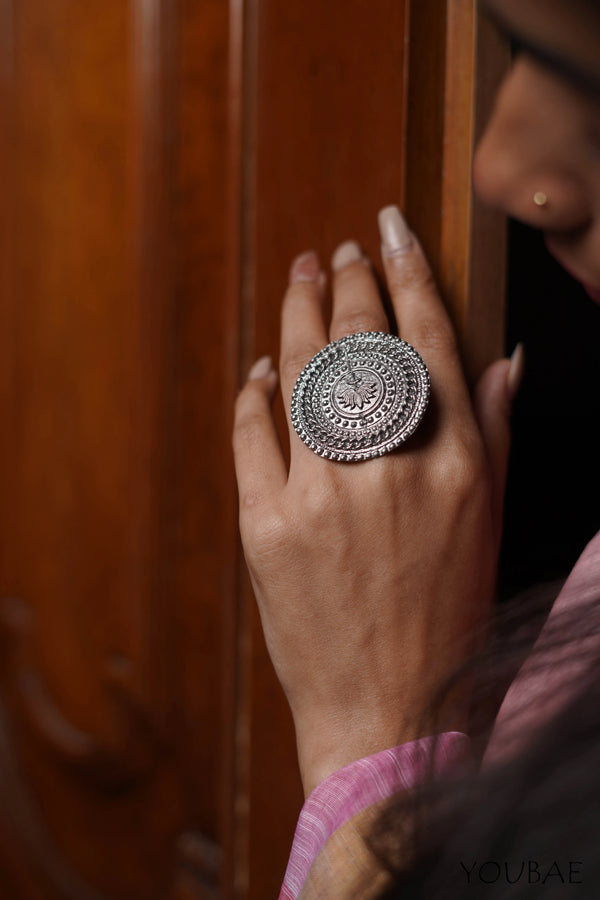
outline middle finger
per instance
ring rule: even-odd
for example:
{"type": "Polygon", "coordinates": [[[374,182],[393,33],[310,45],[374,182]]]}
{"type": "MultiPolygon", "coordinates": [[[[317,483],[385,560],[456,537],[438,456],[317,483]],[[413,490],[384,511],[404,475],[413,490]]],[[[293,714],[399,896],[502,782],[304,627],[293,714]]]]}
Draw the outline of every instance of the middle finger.
{"type": "Polygon", "coordinates": [[[379,290],[370,264],[355,241],[347,241],[339,246],[332,257],[333,281],[333,298],[332,319],[330,329],[330,340],[333,341],[350,334],[373,331],[389,331],[389,323],[380,296],[379,290]]]}

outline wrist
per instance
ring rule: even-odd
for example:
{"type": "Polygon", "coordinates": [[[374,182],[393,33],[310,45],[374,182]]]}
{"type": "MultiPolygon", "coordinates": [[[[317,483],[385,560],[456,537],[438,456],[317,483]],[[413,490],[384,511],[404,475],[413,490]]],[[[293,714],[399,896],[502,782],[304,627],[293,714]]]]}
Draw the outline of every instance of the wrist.
{"type": "Polygon", "coordinates": [[[346,715],[343,721],[333,723],[325,718],[304,723],[296,728],[297,751],[301,778],[305,797],[311,793],[316,786],[335,772],[358,760],[427,735],[414,724],[394,722],[392,715],[389,722],[375,724],[368,720],[363,720],[359,723],[352,723],[352,715],[346,715]]]}
{"type": "Polygon", "coordinates": [[[358,760],[410,742],[444,732],[463,732],[467,730],[468,711],[464,704],[452,702],[439,707],[435,715],[420,713],[401,715],[395,707],[383,713],[376,713],[373,709],[356,711],[346,708],[336,713],[317,713],[313,710],[309,717],[294,716],[299,767],[305,798],[309,795],[318,784],[340,769],[358,760]]]}

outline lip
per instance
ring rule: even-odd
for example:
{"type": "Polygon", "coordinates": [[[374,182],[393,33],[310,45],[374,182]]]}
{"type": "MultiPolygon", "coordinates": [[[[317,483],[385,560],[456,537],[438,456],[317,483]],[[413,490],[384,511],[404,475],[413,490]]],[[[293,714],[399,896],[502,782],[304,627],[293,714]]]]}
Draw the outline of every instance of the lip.
{"type": "Polygon", "coordinates": [[[575,272],[560,256],[553,247],[548,237],[546,235],[545,240],[548,251],[551,255],[568,274],[582,286],[591,299],[600,304],[600,288],[589,284],[586,280],[575,272]]]}

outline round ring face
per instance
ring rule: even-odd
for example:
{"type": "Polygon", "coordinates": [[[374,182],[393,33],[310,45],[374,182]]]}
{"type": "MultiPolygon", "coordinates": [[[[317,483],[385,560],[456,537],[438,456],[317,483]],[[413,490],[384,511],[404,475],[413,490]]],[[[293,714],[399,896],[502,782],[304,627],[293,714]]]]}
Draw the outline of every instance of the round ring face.
{"type": "Polygon", "coordinates": [[[413,346],[396,337],[385,333],[371,332],[351,335],[331,343],[312,358],[300,375],[293,390],[291,410],[292,423],[300,438],[318,455],[337,461],[359,461],[381,456],[397,448],[415,431],[425,412],[430,394],[430,378],[425,364],[413,346]]]}

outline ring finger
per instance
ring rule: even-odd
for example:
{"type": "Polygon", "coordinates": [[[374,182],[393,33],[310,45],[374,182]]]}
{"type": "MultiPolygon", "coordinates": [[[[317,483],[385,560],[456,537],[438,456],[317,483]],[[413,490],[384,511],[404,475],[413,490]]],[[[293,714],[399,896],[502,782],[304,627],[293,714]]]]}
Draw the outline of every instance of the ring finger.
{"type": "Polygon", "coordinates": [[[380,296],[379,290],[370,264],[355,241],[347,241],[339,246],[332,257],[333,281],[333,298],[332,319],[330,329],[330,340],[333,341],[350,334],[373,331],[389,332],[389,323],[380,296]]]}

